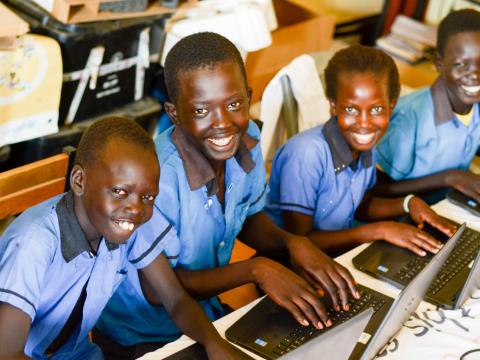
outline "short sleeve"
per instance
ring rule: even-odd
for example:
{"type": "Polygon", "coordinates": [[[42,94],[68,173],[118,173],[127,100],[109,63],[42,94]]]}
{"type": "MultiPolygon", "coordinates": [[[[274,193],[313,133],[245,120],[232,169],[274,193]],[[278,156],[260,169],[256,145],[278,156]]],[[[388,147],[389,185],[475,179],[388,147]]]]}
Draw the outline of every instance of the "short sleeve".
{"type": "MultiPolygon", "coordinates": [[[[266,173],[264,161],[262,154],[260,141],[251,151],[252,158],[255,163],[255,166],[250,175],[249,173],[249,178],[253,180],[251,197],[252,201],[249,206],[247,216],[251,216],[263,210],[266,204],[268,192],[268,186],[266,178],[266,173]]],[[[248,133],[255,138],[260,138],[260,133],[257,126],[252,121],[250,127],[252,131],[248,133]]]]}
{"type": "Polygon", "coordinates": [[[177,252],[171,248],[179,245],[175,230],[173,227],[160,212],[156,206],[154,208],[152,218],[138,229],[130,241],[128,253],[128,261],[139,270],[149,265],[159,254],[164,253],[168,257],[167,252],[177,252]]]}
{"type": "Polygon", "coordinates": [[[167,258],[172,266],[176,265],[180,253],[181,243],[177,233],[176,225],[178,225],[180,208],[178,176],[175,167],[170,162],[161,163],[161,173],[160,178],[159,193],[155,200],[153,215],[151,219],[137,230],[135,244],[133,251],[129,256],[130,262],[138,268],[142,268],[148,265],[152,261],[161,253],[167,258]]]}
{"type": "Polygon", "coordinates": [[[381,140],[377,147],[377,160],[382,170],[395,180],[407,179],[414,166],[415,162],[415,137],[417,121],[415,112],[404,108],[400,108],[395,110],[387,131],[381,140]]]}
{"type": "Polygon", "coordinates": [[[288,142],[286,145],[274,160],[272,175],[278,177],[279,201],[278,205],[281,210],[298,212],[310,216],[314,215],[315,211],[318,194],[323,175],[324,160],[326,155],[324,150],[321,145],[312,143],[302,149],[297,146],[290,148],[288,142]]]}
{"type": "Polygon", "coordinates": [[[54,256],[56,246],[51,234],[47,230],[35,227],[35,231],[31,230],[21,235],[13,234],[7,230],[0,241],[0,247],[1,251],[0,258],[0,302],[5,302],[27,313],[33,321],[40,302],[45,274],[54,256]]]}

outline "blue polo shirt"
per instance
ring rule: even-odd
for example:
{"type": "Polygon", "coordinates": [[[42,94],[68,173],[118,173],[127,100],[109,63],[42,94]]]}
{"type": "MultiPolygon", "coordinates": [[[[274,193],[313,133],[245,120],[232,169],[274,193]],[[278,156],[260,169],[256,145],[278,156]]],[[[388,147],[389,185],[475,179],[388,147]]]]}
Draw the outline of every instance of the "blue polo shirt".
{"type": "Polygon", "coordinates": [[[401,98],[396,106],[387,131],[377,147],[377,160],[382,169],[394,180],[401,180],[421,177],[450,169],[460,169],[467,170],[480,144],[480,123],[479,104],[474,104],[472,118],[468,128],[455,115],[450,104],[443,78],[438,78],[432,87],[420,90],[401,98]]]}
{"type": "Polygon", "coordinates": [[[279,226],[284,227],[282,211],[292,211],[312,216],[314,229],[319,230],[338,230],[352,227],[355,212],[362,200],[365,192],[375,184],[376,178],[372,158],[373,152],[361,152],[357,163],[353,159],[349,147],[340,131],[336,118],[331,118],[326,124],[312,128],[293,137],[279,149],[273,160],[270,182],[270,191],[266,211],[279,226]]]}
{"type": "MultiPolygon", "coordinates": [[[[229,263],[235,239],[241,229],[246,218],[261,211],[265,205],[267,189],[265,168],[258,139],[260,138],[259,128],[251,121],[247,133],[244,137],[236,156],[227,160],[225,166],[225,185],[224,210],[216,195],[218,188],[213,170],[204,155],[193,146],[180,128],[170,127],[156,139],[157,151],[161,167],[160,192],[154,204],[167,221],[171,224],[176,235],[164,242],[165,254],[173,267],[191,270],[211,269],[223,266],[229,263]]],[[[129,345],[145,342],[170,342],[180,336],[180,332],[169,318],[164,308],[149,305],[142,293],[138,277],[134,271],[128,271],[128,280],[122,283],[103,313],[96,327],[106,336],[123,345],[129,345]]],[[[214,320],[225,315],[217,297],[200,302],[210,319],[214,320]]]]}
{"type": "Polygon", "coordinates": [[[126,277],[128,264],[137,268],[145,268],[161,251],[161,247],[151,241],[151,237],[133,235],[126,244],[116,245],[102,238],[96,255],[94,255],[74,213],[73,206],[73,195],[69,193],[48,200],[25,211],[11,224],[0,239],[0,302],[5,302],[25,312],[31,319],[31,327],[25,349],[25,355],[37,359],[104,359],[99,348],[89,342],[88,334],[95,324],[102,310],[117,287],[126,277]],[[86,292],[81,319],[63,345],[52,356],[47,356],[45,352],[63,329],[85,287],[86,292]]]}

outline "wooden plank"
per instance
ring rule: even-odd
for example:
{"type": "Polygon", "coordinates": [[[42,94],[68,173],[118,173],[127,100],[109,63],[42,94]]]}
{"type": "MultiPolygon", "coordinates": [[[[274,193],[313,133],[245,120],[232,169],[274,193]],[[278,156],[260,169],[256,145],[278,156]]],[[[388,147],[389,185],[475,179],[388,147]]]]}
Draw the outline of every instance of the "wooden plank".
{"type": "Polygon", "coordinates": [[[6,196],[9,194],[17,192],[47,181],[58,178],[65,177],[68,167],[68,160],[69,158],[67,154],[59,154],[46,159],[41,160],[0,173],[0,196],[6,196]]]}
{"type": "Polygon", "coordinates": [[[65,185],[65,178],[62,177],[19,191],[10,194],[2,197],[0,197],[0,219],[6,218],[6,217],[17,214],[37,204],[63,192],[65,185]]]}
{"type": "Polygon", "coordinates": [[[0,3],[0,37],[13,37],[22,35],[29,31],[29,27],[28,23],[23,20],[10,10],[4,5],[0,3]]]}

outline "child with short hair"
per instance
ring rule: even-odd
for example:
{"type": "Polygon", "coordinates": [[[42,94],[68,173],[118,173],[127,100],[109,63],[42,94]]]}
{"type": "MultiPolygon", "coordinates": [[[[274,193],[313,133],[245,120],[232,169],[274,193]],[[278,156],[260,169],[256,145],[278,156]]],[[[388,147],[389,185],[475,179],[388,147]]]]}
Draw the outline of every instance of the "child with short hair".
{"type": "Polygon", "coordinates": [[[450,186],[480,202],[480,177],[467,170],[480,145],[480,115],[479,111],[480,93],[480,12],[470,9],[462,9],[449,14],[441,21],[438,30],[435,64],[440,75],[431,87],[419,90],[400,99],[395,109],[387,132],[380,142],[377,149],[378,159],[381,170],[376,191],[387,196],[397,196],[413,193],[422,195],[437,190],[436,197],[430,196],[432,202],[439,199],[440,190],[450,186]]]}
{"type": "Polygon", "coordinates": [[[326,90],[332,116],[328,122],[296,135],[280,148],[273,160],[270,182],[270,191],[267,211],[277,224],[289,231],[307,237],[322,250],[336,255],[359,244],[379,240],[384,240],[408,249],[423,257],[427,251],[436,253],[442,244],[420,229],[425,221],[449,234],[453,234],[454,226],[437,216],[419,197],[390,199],[379,198],[369,193],[376,180],[374,147],[385,132],[399,93],[399,78],[397,69],[392,59],[380,50],[364,46],[356,45],[338,51],[329,62],[325,70],[326,90]],[[401,223],[390,221],[377,222],[354,227],[354,220],[375,221],[396,217],[408,212],[419,228],[401,223]]]}
{"type": "Polygon", "coordinates": [[[120,118],[107,118],[92,125],[81,138],[70,179],[71,190],[65,194],[54,197],[23,212],[7,229],[0,240],[0,359],[104,359],[101,350],[89,341],[89,334],[104,307],[119,284],[126,278],[129,264],[142,273],[180,328],[205,345],[210,356],[219,358],[228,357],[235,360],[234,350],[221,338],[198,305],[184,291],[161,253],[163,249],[160,243],[152,241],[156,238],[168,239],[172,234],[160,230],[170,228],[155,213],[153,205],[158,192],[159,166],[153,142],[146,131],[133,121],[120,118]],[[151,218],[153,213],[158,228],[149,227],[145,222],[151,218]],[[137,229],[143,229],[141,234],[136,233],[137,229]]]}
{"type": "MultiPolygon", "coordinates": [[[[259,142],[260,134],[258,127],[249,118],[250,91],[248,87],[243,62],[237,49],[229,40],[215,33],[197,33],[182,39],[170,50],[165,63],[165,78],[171,102],[165,103],[165,108],[175,125],[160,135],[156,141],[162,172],[160,180],[160,194],[155,203],[163,216],[173,226],[174,237],[162,242],[178,277],[187,290],[199,300],[209,316],[214,320],[226,313],[216,296],[222,292],[250,282],[256,283],[276,302],[290,311],[301,324],[306,325],[310,322],[319,329],[329,322],[317,290],[321,289],[331,296],[337,308],[346,307],[349,292],[358,296],[354,281],[348,271],[314,247],[307,238],[295,236],[276,227],[263,211],[267,192],[266,174],[259,142]],[[280,264],[262,256],[229,264],[236,237],[264,254],[288,254],[307,281],[280,264]]],[[[148,285],[133,271],[129,271],[128,278],[119,288],[105,310],[97,326],[103,340],[109,337],[111,347],[121,349],[138,347],[140,343],[155,342],[159,345],[179,337],[179,332],[167,318],[164,309],[152,306],[158,302],[149,293],[148,285]]]]}

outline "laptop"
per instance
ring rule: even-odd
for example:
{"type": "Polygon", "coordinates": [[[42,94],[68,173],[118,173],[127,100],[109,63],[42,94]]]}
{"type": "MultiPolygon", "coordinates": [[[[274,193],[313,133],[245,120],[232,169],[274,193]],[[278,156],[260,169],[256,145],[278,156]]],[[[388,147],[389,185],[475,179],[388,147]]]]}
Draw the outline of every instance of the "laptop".
{"type": "MultiPolygon", "coordinates": [[[[469,290],[468,297],[474,289],[467,281],[475,259],[479,257],[480,243],[480,233],[467,228],[444,266],[428,290],[426,295],[425,300],[447,309],[457,309],[464,303],[464,296],[458,296],[466,286],[469,290]]],[[[360,270],[379,279],[384,280],[397,287],[402,288],[408,284],[416,274],[422,270],[434,256],[430,253],[423,257],[417,255],[408,250],[393,245],[383,241],[375,241],[351,260],[353,265],[360,270]]],[[[445,243],[449,239],[446,235],[426,223],[423,229],[437,239],[445,243]]],[[[477,278],[480,276],[479,269],[475,268],[475,274],[477,278]]],[[[403,220],[410,222],[412,220],[403,220]]]]}
{"type": "MultiPolygon", "coordinates": [[[[165,360],[208,360],[208,356],[203,346],[197,342],[163,359],[165,360]]],[[[255,359],[248,355],[244,352],[237,348],[236,349],[241,359],[248,360],[253,360],[255,359]]]]}
{"type": "MultiPolygon", "coordinates": [[[[366,308],[372,308],[374,313],[357,343],[349,359],[366,359],[374,356],[386,343],[401,327],[405,321],[418,306],[431,283],[453,249],[456,243],[465,229],[465,225],[462,225],[447,243],[409,285],[405,288],[394,302],[391,298],[366,287],[359,285],[361,296],[359,300],[351,299],[350,304],[350,310],[337,312],[329,310],[334,325],[330,328],[318,330],[311,326],[305,327],[298,324],[289,313],[267,297],[262,300],[226,331],[227,339],[267,359],[276,359],[315,337],[330,331],[366,308]],[[363,355],[368,350],[369,357],[363,355]]],[[[316,356],[323,355],[323,350],[316,356]]]]}
{"type": "Polygon", "coordinates": [[[480,217],[480,204],[479,204],[473,199],[455,190],[454,191],[448,192],[446,195],[447,200],[456,205],[466,210],[472,214],[476,216],[480,217]]]}
{"type": "MultiPolygon", "coordinates": [[[[369,321],[373,313],[373,309],[369,308],[358,314],[352,318],[338,326],[333,330],[327,333],[323,336],[319,336],[307,343],[290,352],[281,358],[283,360],[292,360],[296,359],[309,360],[316,360],[320,351],[324,357],[333,360],[342,360],[348,358],[362,332],[369,321]],[[342,343],[342,347],[338,348],[338,343],[342,343]]],[[[203,347],[198,342],[185,348],[164,359],[167,360],[208,360],[207,354],[203,347]]],[[[253,358],[237,348],[240,357],[247,360],[253,358]]]]}

